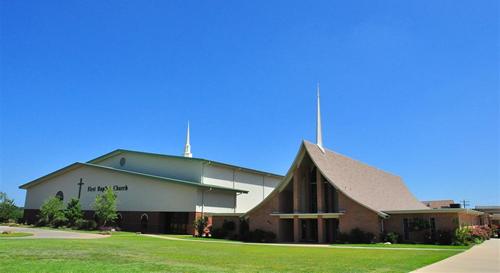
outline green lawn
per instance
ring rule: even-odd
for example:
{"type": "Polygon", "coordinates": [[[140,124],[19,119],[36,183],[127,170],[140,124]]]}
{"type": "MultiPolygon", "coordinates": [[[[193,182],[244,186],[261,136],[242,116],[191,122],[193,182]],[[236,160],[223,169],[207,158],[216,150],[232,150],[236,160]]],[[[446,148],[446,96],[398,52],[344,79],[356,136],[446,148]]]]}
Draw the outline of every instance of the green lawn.
{"type": "Polygon", "coordinates": [[[472,246],[464,246],[444,245],[422,244],[390,244],[377,243],[373,244],[335,244],[331,246],[336,246],[343,247],[341,246],[351,247],[349,246],[356,247],[374,247],[395,248],[418,248],[439,249],[448,249],[465,250],[470,248],[472,246]]]}
{"type": "Polygon", "coordinates": [[[20,239],[2,240],[0,244],[0,271],[5,272],[150,272],[254,272],[258,271],[277,272],[289,271],[298,272],[407,272],[458,253],[457,251],[354,249],[316,248],[235,244],[207,243],[194,240],[178,241],[147,237],[130,233],[114,233],[111,237],[102,239],[80,240],[32,239],[20,239]]]}
{"type": "Polygon", "coordinates": [[[19,232],[16,232],[12,233],[8,233],[6,234],[0,233],[0,238],[5,238],[18,237],[22,237],[31,236],[34,234],[30,233],[19,232]]]}

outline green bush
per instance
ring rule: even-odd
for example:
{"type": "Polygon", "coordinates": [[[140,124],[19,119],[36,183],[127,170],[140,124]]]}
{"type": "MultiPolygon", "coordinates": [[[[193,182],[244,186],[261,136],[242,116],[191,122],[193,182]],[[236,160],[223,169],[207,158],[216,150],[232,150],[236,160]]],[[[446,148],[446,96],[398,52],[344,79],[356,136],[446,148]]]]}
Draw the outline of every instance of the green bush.
{"type": "Polygon", "coordinates": [[[247,241],[250,239],[249,236],[250,231],[249,230],[249,224],[247,220],[241,220],[240,222],[238,235],[239,239],[239,240],[243,241],[247,241]]]}
{"type": "Polygon", "coordinates": [[[41,207],[40,212],[40,218],[37,225],[52,225],[54,220],[57,220],[54,224],[58,226],[64,222],[66,218],[64,215],[63,207],[63,203],[60,199],[56,197],[52,197],[45,201],[41,207]]]}
{"type": "Polygon", "coordinates": [[[367,232],[365,232],[358,228],[354,228],[356,229],[352,229],[349,234],[349,242],[352,243],[372,243],[375,237],[373,233],[367,232]]]}
{"type": "Polygon", "coordinates": [[[204,233],[208,223],[208,218],[206,217],[198,217],[194,222],[194,227],[197,233],[198,238],[199,237],[203,236],[204,233]]]}
{"type": "Polygon", "coordinates": [[[213,238],[222,239],[226,239],[228,235],[228,232],[225,230],[221,228],[217,229],[213,229],[211,232],[211,234],[213,238]]]}
{"type": "Polygon", "coordinates": [[[13,199],[9,199],[6,193],[2,192],[0,192],[0,223],[3,222],[13,222],[11,221],[19,222],[23,216],[23,210],[21,209],[16,206],[13,199]]]}
{"type": "Polygon", "coordinates": [[[97,218],[104,227],[107,223],[114,221],[118,217],[117,212],[117,199],[116,195],[111,188],[112,187],[107,187],[105,191],[101,194],[97,195],[93,207],[97,218]]]}
{"type": "Polygon", "coordinates": [[[82,219],[83,219],[83,212],[81,208],[80,202],[78,199],[72,198],[68,203],[66,208],[64,211],[64,215],[68,221],[68,225],[73,226],[74,226],[76,221],[82,219]]]}
{"type": "Polygon", "coordinates": [[[453,244],[458,245],[468,245],[481,243],[485,240],[489,239],[491,235],[491,229],[487,226],[461,226],[455,230],[453,241],[453,244]]]}
{"type": "Polygon", "coordinates": [[[62,227],[67,225],[68,221],[68,219],[63,215],[58,215],[50,222],[50,226],[56,228],[62,227]]]}
{"type": "Polygon", "coordinates": [[[276,238],[276,236],[273,232],[265,231],[260,229],[256,229],[256,230],[249,232],[248,241],[251,242],[267,243],[274,242],[276,238]]]}
{"type": "Polygon", "coordinates": [[[385,233],[381,235],[381,238],[383,242],[389,242],[393,244],[396,244],[400,242],[400,238],[401,238],[399,234],[394,232],[388,232],[390,233],[385,233]]]}
{"type": "Polygon", "coordinates": [[[79,219],[75,221],[75,223],[74,227],[81,230],[95,230],[97,226],[97,223],[93,220],[89,220],[79,219]]]}

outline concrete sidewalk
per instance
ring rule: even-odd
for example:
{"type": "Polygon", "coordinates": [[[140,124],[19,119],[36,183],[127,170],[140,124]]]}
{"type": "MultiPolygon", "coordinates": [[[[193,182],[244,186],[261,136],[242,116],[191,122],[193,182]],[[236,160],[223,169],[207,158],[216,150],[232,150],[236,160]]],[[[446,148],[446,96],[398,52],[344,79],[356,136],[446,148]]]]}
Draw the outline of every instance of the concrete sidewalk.
{"type": "Polygon", "coordinates": [[[424,272],[431,273],[453,273],[469,272],[472,273],[490,273],[488,272],[496,273],[500,272],[500,239],[491,239],[479,245],[475,246],[464,252],[414,271],[420,273],[424,272]]]}
{"type": "Polygon", "coordinates": [[[0,233],[4,231],[22,232],[31,233],[34,235],[32,236],[22,237],[2,238],[2,240],[9,239],[9,240],[14,239],[36,239],[40,238],[49,239],[92,239],[105,238],[110,236],[108,235],[104,235],[89,233],[66,231],[53,230],[34,228],[12,227],[4,226],[0,226],[0,233]]]}

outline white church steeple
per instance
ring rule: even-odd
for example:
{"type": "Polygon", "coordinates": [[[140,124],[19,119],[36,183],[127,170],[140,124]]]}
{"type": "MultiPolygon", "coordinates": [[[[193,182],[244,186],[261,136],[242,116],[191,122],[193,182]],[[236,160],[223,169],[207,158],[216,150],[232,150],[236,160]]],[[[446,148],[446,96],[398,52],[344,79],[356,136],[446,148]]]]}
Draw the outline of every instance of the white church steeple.
{"type": "Polygon", "coordinates": [[[190,129],[189,120],[188,122],[187,129],[186,142],[185,146],[184,157],[189,157],[191,158],[192,156],[190,142],[190,129]]]}
{"type": "Polygon", "coordinates": [[[318,82],[317,87],[317,107],[316,134],[316,143],[319,148],[324,152],[322,137],[321,117],[320,108],[320,87],[318,82]]]}

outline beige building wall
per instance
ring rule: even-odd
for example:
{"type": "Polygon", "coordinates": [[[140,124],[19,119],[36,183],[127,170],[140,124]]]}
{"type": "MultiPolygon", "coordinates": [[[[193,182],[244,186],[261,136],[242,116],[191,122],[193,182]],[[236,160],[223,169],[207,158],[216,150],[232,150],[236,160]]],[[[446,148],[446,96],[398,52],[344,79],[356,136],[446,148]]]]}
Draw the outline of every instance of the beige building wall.
{"type": "Polygon", "coordinates": [[[84,184],[81,193],[81,199],[82,209],[87,210],[91,210],[96,196],[102,192],[98,191],[98,187],[110,186],[127,187],[128,190],[116,191],[118,203],[118,210],[125,211],[168,211],[191,212],[196,210],[198,188],[196,187],[161,181],[154,179],[124,174],[115,172],[86,166],[83,166],[76,169],[52,178],[28,188],[27,191],[25,209],[39,209],[45,200],[54,196],[59,191],[63,191],[65,203],[72,198],[77,198],[78,194],[78,183],[82,177],[84,184]],[[95,188],[94,192],[88,188],[95,188]]]}
{"type": "Polygon", "coordinates": [[[188,160],[181,158],[159,156],[125,152],[99,162],[94,164],[112,167],[117,169],[121,169],[143,173],[161,176],[194,182],[201,182],[202,162],[203,161],[194,159],[188,160]],[[124,157],[126,163],[122,166],[120,163],[124,157]]]}
{"type": "Polygon", "coordinates": [[[202,180],[204,184],[208,184],[221,186],[248,191],[248,193],[237,195],[236,206],[235,213],[242,213],[246,212],[258,204],[273,191],[280,181],[280,177],[271,176],[266,174],[258,173],[221,166],[209,164],[205,164],[203,168],[203,176],[202,180]]]}

